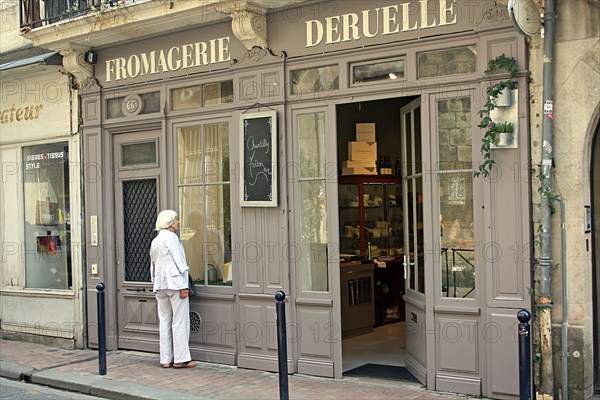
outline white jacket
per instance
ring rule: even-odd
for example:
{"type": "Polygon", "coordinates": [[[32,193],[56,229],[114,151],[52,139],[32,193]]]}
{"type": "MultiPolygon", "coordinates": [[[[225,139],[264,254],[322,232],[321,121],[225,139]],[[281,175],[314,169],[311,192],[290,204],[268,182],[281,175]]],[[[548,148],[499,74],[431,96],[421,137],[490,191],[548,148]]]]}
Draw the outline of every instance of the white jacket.
{"type": "Polygon", "coordinates": [[[167,289],[176,290],[188,288],[188,274],[189,268],[187,264],[184,249],[176,234],[163,228],[152,242],[150,252],[150,257],[151,261],[150,268],[151,281],[153,282],[153,291],[167,289]]]}

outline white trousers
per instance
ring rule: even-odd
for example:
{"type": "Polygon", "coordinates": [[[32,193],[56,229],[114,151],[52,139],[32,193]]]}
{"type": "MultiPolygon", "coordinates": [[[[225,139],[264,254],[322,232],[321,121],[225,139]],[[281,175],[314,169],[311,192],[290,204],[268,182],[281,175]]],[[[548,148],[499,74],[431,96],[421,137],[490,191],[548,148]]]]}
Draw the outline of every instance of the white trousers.
{"type": "Polygon", "coordinates": [[[187,362],[191,360],[191,355],[189,349],[190,323],[189,316],[189,298],[181,299],[179,290],[172,290],[166,289],[157,291],[156,296],[158,306],[158,310],[160,333],[160,363],[162,364],[187,362]]]}

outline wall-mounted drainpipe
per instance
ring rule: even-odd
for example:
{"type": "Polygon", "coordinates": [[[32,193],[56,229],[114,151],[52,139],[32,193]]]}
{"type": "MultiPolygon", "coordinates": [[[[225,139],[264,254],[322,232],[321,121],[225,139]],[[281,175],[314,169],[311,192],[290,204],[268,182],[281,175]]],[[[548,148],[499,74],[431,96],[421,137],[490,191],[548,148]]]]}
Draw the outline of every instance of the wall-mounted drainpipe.
{"type": "Polygon", "coordinates": [[[567,242],[565,201],[560,201],[561,209],[561,243],[562,247],[561,251],[562,267],[562,291],[563,313],[563,320],[561,328],[561,339],[562,361],[562,400],[568,400],[568,358],[569,354],[568,345],[568,304],[567,279],[566,244],[567,242]]]}
{"type": "Polygon", "coordinates": [[[554,381],[552,357],[551,311],[552,304],[551,291],[552,250],[551,245],[551,219],[550,198],[547,194],[551,193],[552,183],[553,151],[553,102],[554,98],[553,75],[553,65],[555,34],[555,0],[546,0],[544,14],[544,47],[543,70],[543,83],[544,115],[542,123],[542,161],[541,166],[543,175],[542,184],[542,195],[540,201],[540,245],[539,266],[540,270],[539,279],[539,295],[536,303],[543,309],[539,314],[543,382],[541,386],[541,393],[553,396],[554,388],[554,381]]]}

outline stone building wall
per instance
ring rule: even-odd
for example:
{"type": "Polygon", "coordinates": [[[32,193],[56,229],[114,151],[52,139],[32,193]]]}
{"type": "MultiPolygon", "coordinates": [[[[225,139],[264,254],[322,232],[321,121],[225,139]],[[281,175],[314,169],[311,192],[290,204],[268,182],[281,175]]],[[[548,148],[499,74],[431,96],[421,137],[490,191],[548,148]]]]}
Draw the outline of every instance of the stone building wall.
{"type": "MultiPolygon", "coordinates": [[[[600,0],[558,0],[556,8],[557,15],[554,66],[554,110],[553,114],[554,192],[561,196],[566,205],[566,253],[568,308],[569,395],[571,399],[585,399],[591,396],[594,388],[593,341],[593,314],[593,275],[591,234],[585,234],[583,228],[584,206],[591,204],[591,193],[590,166],[592,141],[600,103],[600,29],[597,23],[600,19],[600,0]]],[[[539,206],[537,166],[541,161],[542,131],[543,108],[543,38],[539,36],[529,40],[530,48],[529,70],[532,71],[530,88],[531,124],[531,162],[535,170],[532,181],[534,229],[539,222],[539,206]]],[[[554,360],[554,381],[557,395],[561,390],[561,324],[563,319],[562,262],[561,216],[558,205],[552,221],[552,256],[555,267],[552,271],[552,298],[554,306],[552,311],[554,360]]]]}

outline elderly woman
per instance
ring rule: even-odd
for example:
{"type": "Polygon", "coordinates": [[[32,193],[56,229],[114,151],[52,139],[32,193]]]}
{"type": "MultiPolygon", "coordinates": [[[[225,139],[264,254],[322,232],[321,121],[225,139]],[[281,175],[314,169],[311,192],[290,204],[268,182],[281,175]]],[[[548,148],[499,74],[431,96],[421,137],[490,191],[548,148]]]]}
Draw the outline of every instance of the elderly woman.
{"type": "Polygon", "coordinates": [[[188,274],[189,268],[187,264],[184,249],[175,233],[179,227],[179,219],[177,213],[172,210],[165,210],[159,213],[156,223],[157,236],[152,242],[150,251],[151,265],[151,278],[157,301],[160,330],[160,362],[163,368],[192,368],[198,364],[192,361],[188,343],[190,334],[188,288],[188,274]]]}

